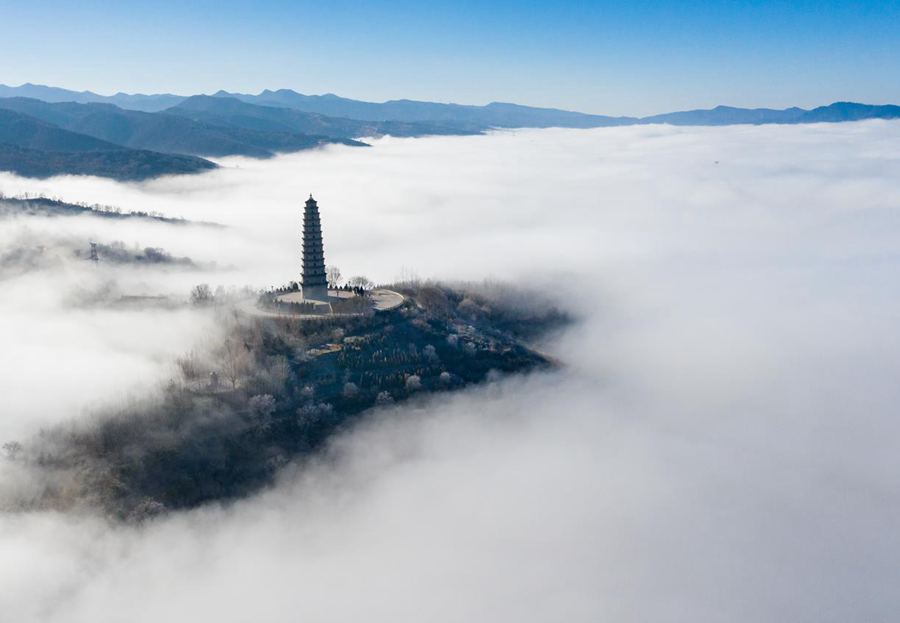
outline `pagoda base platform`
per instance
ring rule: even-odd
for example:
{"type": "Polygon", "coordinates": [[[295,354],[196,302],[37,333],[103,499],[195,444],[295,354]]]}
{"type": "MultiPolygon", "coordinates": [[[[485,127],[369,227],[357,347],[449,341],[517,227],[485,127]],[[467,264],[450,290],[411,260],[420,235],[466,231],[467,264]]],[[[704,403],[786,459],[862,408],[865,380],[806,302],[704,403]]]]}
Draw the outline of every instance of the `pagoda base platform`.
{"type": "Polygon", "coordinates": [[[339,290],[328,290],[327,301],[306,299],[300,291],[287,292],[274,297],[275,304],[288,304],[267,312],[272,315],[287,316],[306,316],[311,317],[329,315],[339,315],[344,316],[392,310],[401,306],[405,300],[404,296],[394,291],[383,289],[377,289],[372,291],[365,297],[360,296],[351,291],[339,290]]]}

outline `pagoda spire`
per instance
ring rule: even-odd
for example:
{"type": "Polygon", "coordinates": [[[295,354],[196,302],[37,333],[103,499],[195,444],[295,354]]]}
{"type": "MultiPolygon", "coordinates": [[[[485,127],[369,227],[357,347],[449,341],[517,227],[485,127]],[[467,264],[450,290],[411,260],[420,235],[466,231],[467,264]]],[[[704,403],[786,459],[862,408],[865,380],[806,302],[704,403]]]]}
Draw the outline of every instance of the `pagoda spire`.
{"type": "Polygon", "coordinates": [[[320,216],[317,204],[311,193],[305,204],[303,219],[302,246],[302,272],[301,283],[303,298],[309,300],[327,301],[328,297],[320,216]]]}

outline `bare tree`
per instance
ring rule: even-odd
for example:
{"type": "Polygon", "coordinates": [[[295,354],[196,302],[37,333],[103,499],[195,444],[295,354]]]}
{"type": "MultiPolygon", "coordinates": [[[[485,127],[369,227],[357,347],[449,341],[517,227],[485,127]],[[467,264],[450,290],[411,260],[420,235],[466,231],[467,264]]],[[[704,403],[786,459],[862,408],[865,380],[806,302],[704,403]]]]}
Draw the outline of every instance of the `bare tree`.
{"type": "Polygon", "coordinates": [[[327,279],[329,287],[333,289],[339,288],[343,279],[340,268],[336,266],[327,266],[326,271],[327,279]]]}
{"type": "Polygon", "coordinates": [[[186,380],[195,380],[200,376],[202,367],[200,359],[196,352],[192,350],[186,354],[177,358],[176,363],[180,369],[183,376],[186,380]]]}
{"type": "Polygon", "coordinates": [[[407,267],[402,267],[399,274],[396,279],[397,282],[405,285],[417,287],[419,285],[420,279],[417,273],[413,270],[407,267]]]}
{"type": "Polygon", "coordinates": [[[190,297],[192,304],[200,306],[203,305],[207,305],[212,302],[213,296],[209,284],[199,284],[192,289],[190,297]]]}
{"type": "Polygon", "coordinates": [[[281,389],[289,378],[291,373],[290,363],[286,357],[282,355],[278,355],[270,359],[270,365],[268,371],[271,381],[276,389],[281,389]]]}
{"type": "Polygon", "coordinates": [[[11,441],[3,444],[2,448],[8,458],[14,461],[21,452],[22,452],[23,448],[22,444],[17,441],[11,441]]]}
{"type": "Polygon", "coordinates": [[[226,339],[223,345],[222,354],[222,367],[224,376],[228,379],[231,384],[232,389],[236,389],[239,380],[247,371],[249,367],[249,356],[247,350],[242,344],[231,339],[226,339]]]}
{"type": "Polygon", "coordinates": [[[352,287],[366,290],[370,289],[375,286],[373,281],[364,276],[360,275],[349,278],[348,284],[352,287]]]}

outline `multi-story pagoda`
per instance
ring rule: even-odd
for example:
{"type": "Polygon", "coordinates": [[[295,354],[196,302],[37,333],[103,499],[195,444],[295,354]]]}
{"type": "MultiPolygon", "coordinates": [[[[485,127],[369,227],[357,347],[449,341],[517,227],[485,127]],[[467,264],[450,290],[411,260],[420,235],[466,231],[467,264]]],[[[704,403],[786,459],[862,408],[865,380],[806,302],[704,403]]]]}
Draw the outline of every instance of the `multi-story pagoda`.
{"type": "Polygon", "coordinates": [[[323,245],[320,218],[317,204],[311,195],[305,203],[305,208],[303,220],[302,249],[302,275],[301,282],[303,300],[328,301],[328,289],[324,259],[323,245]]]}

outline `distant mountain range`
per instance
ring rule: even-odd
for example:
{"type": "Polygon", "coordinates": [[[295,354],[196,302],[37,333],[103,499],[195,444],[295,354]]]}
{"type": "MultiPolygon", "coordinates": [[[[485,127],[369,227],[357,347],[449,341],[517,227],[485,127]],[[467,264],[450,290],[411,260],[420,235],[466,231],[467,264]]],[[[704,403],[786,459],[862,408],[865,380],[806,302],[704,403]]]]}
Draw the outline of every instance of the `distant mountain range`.
{"type": "Polygon", "coordinates": [[[355,139],[381,135],[408,136],[477,134],[493,128],[555,127],[588,128],[662,123],[676,125],[790,124],[900,118],[900,106],[839,102],[813,109],[750,109],[721,106],[711,109],[682,111],[646,117],[616,117],[496,102],[479,106],[400,100],[377,103],[354,100],[332,95],[304,95],[291,90],[267,90],[255,95],[220,91],[212,95],[124,94],[104,96],[88,91],[77,92],[48,86],[27,84],[16,87],[0,85],[0,168],[23,175],[44,176],[66,173],[99,175],[123,179],[143,179],[167,174],[200,172],[217,166],[203,157],[243,156],[264,157],[335,143],[353,146],[365,145],[355,139]]]}
{"type": "Polygon", "coordinates": [[[892,105],[868,105],[849,102],[838,102],[809,110],[795,107],[786,109],[769,109],[765,108],[749,109],[721,106],[711,109],[676,112],[647,117],[637,120],[641,124],[664,123],[674,125],[702,126],[706,125],[715,126],[745,124],[793,124],[854,121],[869,119],[889,119],[900,118],[900,106],[892,105]]]}
{"type": "MultiPolygon", "coordinates": [[[[444,132],[481,131],[494,127],[599,127],[653,123],[666,123],[684,125],[712,125],[835,122],[879,118],[900,118],[900,107],[893,105],[876,106],[849,102],[839,102],[809,110],[800,108],[774,109],[752,109],[721,106],[711,109],[681,111],[646,117],[622,117],[588,114],[549,108],[539,108],[496,102],[483,106],[438,103],[409,100],[394,100],[378,103],[348,99],[333,94],[305,95],[289,89],[265,90],[256,95],[221,91],[209,96],[184,96],[169,94],[118,94],[105,96],[88,91],[79,92],[41,85],[25,84],[17,87],[0,85],[0,98],[25,97],[50,102],[109,103],[123,109],[147,112],[159,112],[186,103],[186,107],[197,112],[204,108],[199,102],[212,97],[238,100],[245,103],[299,111],[348,120],[379,122],[392,121],[423,125],[416,128],[405,128],[405,135],[416,133],[434,133],[441,128],[427,124],[444,124],[444,132]]],[[[371,135],[363,133],[354,135],[360,137],[371,135]]],[[[386,128],[375,128],[377,134],[386,128]]]]}
{"type": "Polygon", "coordinates": [[[437,103],[408,100],[394,100],[382,103],[373,103],[343,98],[332,94],[308,96],[291,90],[283,89],[276,91],[266,90],[257,95],[252,95],[219,91],[213,97],[238,99],[247,103],[288,108],[312,113],[372,121],[430,122],[465,126],[469,128],[483,130],[495,127],[509,128],[520,127],[566,127],[585,128],[624,125],[636,122],[635,118],[594,115],[555,109],[530,107],[496,102],[483,106],[437,103]]]}

